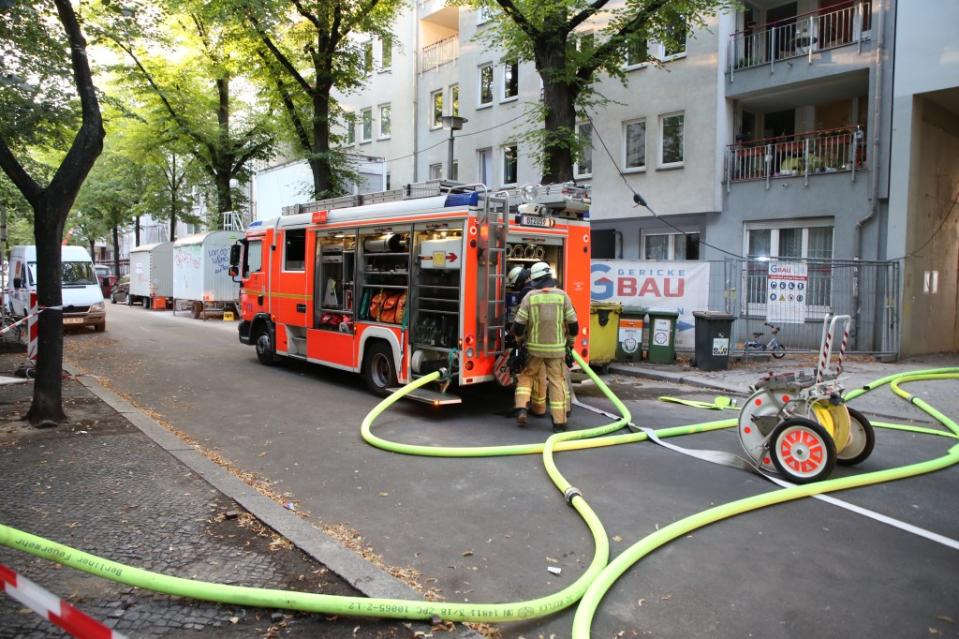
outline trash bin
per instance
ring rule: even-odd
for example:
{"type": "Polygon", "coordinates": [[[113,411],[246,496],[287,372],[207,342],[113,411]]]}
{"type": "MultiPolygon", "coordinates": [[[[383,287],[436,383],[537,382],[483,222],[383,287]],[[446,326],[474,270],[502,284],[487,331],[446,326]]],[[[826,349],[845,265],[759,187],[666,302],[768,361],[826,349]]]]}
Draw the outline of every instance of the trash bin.
{"type": "Polygon", "coordinates": [[[640,361],[642,357],[644,318],[648,309],[641,307],[627,307],[623,308],[619,322],[618,340],[615,361],[620,362],[629,362],[640,361]]]}
{"type": "Polygon", "coordinates": [[[618,332],[622,305],[617,302],[600,302],[592,301],[590,308],[590,338],[589,359],[592,366],[604,367],[612,361],[616,353],[618,332]]]}
{"type": "Polygon", "coordinates": [[[706,371],[726,370],[728,366],[729,351],[731,339],[731,325],[734,320],[734,316],[728,313],[705,311],[694,311],[695,323],[695,366],[701,370],[706,371]]]}
{"type": "Polygon", "coordinates": [[[648,319],[645,324],[647,336],[647,361],[651,363],[659,363],[672,364],[675,359],[675,338],[676,324],[680,313],[673,311],[653,309],[647,311],[648,319]]]}

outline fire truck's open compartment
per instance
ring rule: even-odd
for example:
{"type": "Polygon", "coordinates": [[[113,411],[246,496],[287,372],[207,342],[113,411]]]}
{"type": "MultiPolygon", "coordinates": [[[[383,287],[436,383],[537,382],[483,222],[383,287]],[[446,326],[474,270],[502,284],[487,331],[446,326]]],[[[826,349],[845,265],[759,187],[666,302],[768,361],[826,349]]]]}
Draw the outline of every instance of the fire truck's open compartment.
{"type": "Polygon", "coordinates": [[[541,261],[548,263],[552,269],[560,288],[563,284],[563,242],[561,238],[524,236],[509,234],[506,251],[507,273],[516,266],[530,267],[535,263],[541,261]]]}
{"type": "Polygon", "coordinates": [[[389,324],[402,324],[405,310],[409,285],[410,261],[410,238],[412,230],[410,226],[395,226],[360,230],[359,238],[358,284],[360,293],[357,308],[357,321],[377,322],[389,324]]]}
{"type": "Polygon", "coordinates": [[[355,295],[354,289],[357,239],[355,231],[335,231],[331,232],[318,232],[316,246],[316,261],[314,291],[314,328],[352,333],[355,295]]]}
{"type": "Polygon", "coordinates": [[[441,367],[451,367],[454,374],[458,368],[458,359],[454,355],[459,341],[460,313],[461,267],[463,259],[463,222],[457,221],[422,224],[414,226],[413,301],[409,321],[413,371],[414,375],[426,374],[441,367]]]}

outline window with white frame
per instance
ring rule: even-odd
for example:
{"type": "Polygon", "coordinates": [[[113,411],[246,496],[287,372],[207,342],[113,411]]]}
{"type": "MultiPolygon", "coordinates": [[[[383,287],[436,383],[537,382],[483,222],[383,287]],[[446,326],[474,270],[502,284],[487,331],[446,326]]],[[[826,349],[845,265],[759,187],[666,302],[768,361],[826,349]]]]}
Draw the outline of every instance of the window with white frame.
{"type": "Polygon", "coordinates": [[[517,183],[518,163],[518,148],[516,144],[502,146],[503,185],[510,185],[517,183]]]}
{"type": "Polygon", "coordinates": [[[381,71],[386,71],[390,70],[392,65],[393,45],[393,37],[388,35],[381,38],[381,71]]]}
{"type": "Polygon", "coordinates": [[[362,127],[361,142],[371,142],[373,135],[373,117],[372,108],[367,108],[362,110],[361,114],[362,120],[362,127]]]}
{"type": "Polygon", "coordinates": [[[460,116],[459,101],[459,84],[454,84],[449,86],[450,115],[455,116],[460,116]]]}
{"type": "Polygon", "coordinates": [[[477,181],[486,185],[492,185],[492,164],[493,152],[491,148],[477,150],[477,181]]]}
{"type": "Polygon", "coordinates": [[[482,6],[477,9],[476,16],[476,24],[481,25],[486,23],[492,18],[493,14],[493,8],[486,6],[482,6]]]}
{"type": "Polygon", "coordinates": [[[643,253],[642,258],[646,260],[663,261],[694,261],[700,259],[700,232],[687,232],[685,233],[643,233],[643,253]]]}
{"type": "Polygon", "coordinates": [[[493,101],[493,64],[484,64],[478,68],[478,86],[479,106],[491,105],[493,101]]]}
{"type": "Polygon", "coordinates": [[[365,74],[370,76],[373,72],[374,65],[373,50],[373,41],[368,41],[363,44],[363,65],[365,74]]]}
{"type": "Polygon", "coordinates": [[[635,120],[624,122],[623,127],[624,151],[624,170],[629,171],[645,170],[646,164],[645,150],[646,144],[646,123],[644,119],[635,120]]]}
{"type": "Polygon", "coordinates": [[[443,105],[444,99],[442,90],[431,92],[431,101],[430,124],[430,129],[437,129],[442,127],[443,105]]]}
{"type": "Polygon", "coordinates": [[[582,123],[578,125],[577,130],[579,144],[577,160],[574,166],[574,174],[578,177],[587,177],[592,175],[592,125],[589,123],[582,123]]]}
{"type": "Polygon", "coordinates": [[[347,113],[345,116],[346,140],[346,145],[353,145],[356,141],[356,118],[355,113],[347,113]]]}
{"type": "Polygon", "coordinates": [[[575,37],[576,50],[582,53],[587,53],[595,49],[596,39],[595,33],[591,31],[587,32],[580,32],[575,37]]]}
{"type": "Polygon", "coordinates": [[[434,163],[429,165],[429,180],[438,180],[442,178],[443,168],[443,163],[434,163]]]}
{"type": "Polygon", "coordinates": [[[518,86],[519,64],[516,60],[504,62],[503,69],[502,100],[505,101],[513,99],[518,96],[518,86]]]}
{"type": "Polygon", "coordinates": [[[659,167],[681,166],[684,161],[684,112],[660,116],[659,157],[659,167]]]}
{"type": "Polygon", "coordinates": [[[629,40],[626,44],[624,53],[625,65],[627,69],[634,69],[645,65],[649,59],[648,43],[646,39],[637,37],[629,40]]]}
{"type": "Polygon", "coordinates": [[[669,41],[661,45],[662,49],[660,57],[664,60],[671,60],[686,54],[686,46],[688,26],[686,21],[680,18],[680,20],[671,30],[669,41]]]}
{"type": "Polygon", "coordinates": [[[831,220],[818,220],[808,221],[793,220],[779,223],[747,223],[744,241],[744,250],[749,259],[744,288],[747,302],[750,306],[750,312],[764,313],[767,301],[767,283],[769,260],[802,261],[807,263],[808,286],[806,303],[809,310],[824,312],[831,306],[831,281],[832,273],[831,260],[833,253],[833,224],[831,220]]]}
{"type": "Polygon", "coordinates": [[[380,126],[379,135],[380,139],[385,139],[391,137],[391,104],[379,105],[380,117],[380,126]]]}

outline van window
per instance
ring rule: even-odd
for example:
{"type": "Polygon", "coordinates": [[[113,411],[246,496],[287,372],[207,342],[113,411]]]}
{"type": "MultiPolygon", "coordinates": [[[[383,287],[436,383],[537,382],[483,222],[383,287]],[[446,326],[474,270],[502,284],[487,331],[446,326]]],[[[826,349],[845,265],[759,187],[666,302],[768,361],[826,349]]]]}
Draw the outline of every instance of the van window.
{"type": "Polygon", "coordinates": [[[98,281],[90,262],[76,261],[62,262],[62,285],[97,285],[98,281]]]}
{"type": "Polygon", "coordinates": [[[247,263],[247,273],[256,273],[261,271],[262,265],[262,239],[248,242],[246,253],[247,263]]]}
{"type": "Polygon", "coordinates": [[[290,271],[303,271],[305,268],[305,240],[306,236],[305,229],[285,230],[284,265],[283,270],[290,271]]]}

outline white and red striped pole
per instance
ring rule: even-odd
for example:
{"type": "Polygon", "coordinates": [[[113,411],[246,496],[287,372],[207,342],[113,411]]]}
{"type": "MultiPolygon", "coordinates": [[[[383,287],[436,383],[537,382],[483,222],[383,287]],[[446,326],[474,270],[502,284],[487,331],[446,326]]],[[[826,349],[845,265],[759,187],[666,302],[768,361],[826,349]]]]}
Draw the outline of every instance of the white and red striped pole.
{"type": "Polygon", "coordinates": [[[27,354],[29,361],[35,364],[37,360],[39,327],[38,322],[38,314],[39,310],[36,292],[30,292],[30,302],[28,320],[28,343],[27,354]]]}
{"type": "MultiPolygon", "coordinates": [[[[817,368],[816,382],[817,384],[822,382],[827,368],[831,353],[832,329],[832,325],[830,324],[828,329],[825,330],[823,337],[818,367],[817,368]]],[[[830,320],[827,316],[827,322],[830,320]]]]}
{"type": "Polygon", "coordinates": [[[28,579],[19,575],[7,566],[0,564],[0,585],[7,594],[17,601],[62,629],[71,636],[80,639],[125,639],[124,635],[114,631],[28,579]]]}
{"type": "Polygon", "coordinates": [[[842,372],[845,353],[847,348],[850,330],[850,320],[846,320],[840,347],[836,369],[837,378],[842,372]]]}

